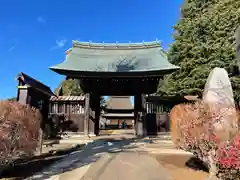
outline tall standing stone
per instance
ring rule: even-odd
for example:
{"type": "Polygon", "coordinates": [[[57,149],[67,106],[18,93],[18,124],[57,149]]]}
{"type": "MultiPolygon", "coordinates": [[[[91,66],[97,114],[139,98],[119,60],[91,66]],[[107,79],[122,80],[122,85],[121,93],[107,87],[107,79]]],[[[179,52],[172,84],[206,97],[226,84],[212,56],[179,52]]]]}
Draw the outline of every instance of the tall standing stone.
{"type": "Polygon", "coordinates": [[[220,139],[224,141],[224,140],[228,140],[233,136],[234,136],[238,129],[237,121],[238,123],[237,113],[235,108],[235,104],[231,83],[229,79],[227,71],[223,68],[217,68],[219,67],[215,68],[211,71],[207,80],[203,94],[203,102],[208,104],[211,106],[210,108],[213,113],[218,113],[220,117],[216,117],[218,122],[214,122],[214,126],[221,137],[220,139]]]}
{"type": "Polygon", "coordinates": [[[229,79],[227,71],[223,68],[221,68],[215,67],[210,73],[206,82],[203,94],[203,101],[208,103],[212,103],[223,104],[227,106],[235,106],[232,88],[231,83],[229,79]]]}

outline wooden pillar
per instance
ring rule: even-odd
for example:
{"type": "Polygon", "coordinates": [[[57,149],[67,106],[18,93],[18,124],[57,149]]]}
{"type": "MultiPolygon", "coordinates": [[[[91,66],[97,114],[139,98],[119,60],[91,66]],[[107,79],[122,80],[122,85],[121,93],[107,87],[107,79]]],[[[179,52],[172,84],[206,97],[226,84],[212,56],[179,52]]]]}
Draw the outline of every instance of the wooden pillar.
{"type": "Polygon", "coordinates": [[[138,101],[138,97],[136,94],[134,97],[134,133],[136,137],[138,134],[138,130],[137,132],[138,126],[137,128],[138,122],[138,117],[139,119],[138,114],[138,108],[139,104],[138,101]]]}
{"type": "Polygon", "coordinates": [[[96,95],[95,104],[95,122],[94,126],[95,124],[94,131],[95,135],[97,136],[99,135],[100,127],[99,129],[100,124],[99,126],[100,120],[100,95],[96,95]]]}
{"type": "Polygon", "coordinates": [[[147,131],[147,124],[146,119],[147,121],[146,116],[146,96],[145,94],[141,94],[141,116],[140,116],[142,121],[143,131],[143,136],[147,136],[148,132],[147,131]]]}
{"type": "Polygon", "coordinates": [[[135,131],[136,136],[143,136],[144,132],[143,134],[143,124],[141,120],[141,93],[140,95],[139,93],[135,95],[135,114],[134,112],[135,116],[135,131]]]}
{"type": "Polygon", "coordinates": [[[84,134],[87,135],[88,135],[89,131],[88,133],[89,126],[88,128],[89,124],[89,120],[90,106],[90,95],[91,94],[87,93],[85,95],[85,108],[84,117],[85,115],[84,120],[84,134]]]}
{"type": "Polygon", "coordinates": [[[99,129],[100,113],[100,96],[97,92],[93,92],[89,95],[91,96],[90,102],[90,106],[89,110],[90,112],[89,119],[88,123],[89,122],[88,126],[89,132],[87,133],[94,135],[99,135],[99,129]]]}
{"type": "Polygon", "coordinates": [[[136,94],[134,98],[134,109],[135,125],[135,135],[141,137],[147,135],[146,122],[146,111],[145,107],[146,105],[145,96],[146,95],[138,93],[140,94],[136,94]]]}

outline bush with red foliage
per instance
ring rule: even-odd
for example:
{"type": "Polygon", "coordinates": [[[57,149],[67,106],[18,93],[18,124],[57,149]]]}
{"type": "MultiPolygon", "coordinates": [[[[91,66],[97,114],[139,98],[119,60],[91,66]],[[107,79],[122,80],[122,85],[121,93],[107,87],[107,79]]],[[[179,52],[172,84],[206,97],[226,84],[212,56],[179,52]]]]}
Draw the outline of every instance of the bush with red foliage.
{"type": "MultiPolygon", "coordinates": [[[[190,105],[183,107],[189,110],[183,109],[181,116],[177,118],[178,124],[177,128],[181,133],[178,138],[179,140],[177,146],[185,150],[189,151],[193,153],[199,158],[204,161],[209,168],[211,174],[217,174],[221,168],[226,167],[220,163],[225,162],[226,158],[219,159],[221,154],[219,148],[222,147],[222,151],[230,147],[230,145],[225,143],[231,141],[235,137],[238,132],[237,119],[237,114],[235,108],[221,104],[207,104],[201,101],[200,101],[190,105]]],[[[176,119],[171,119],[171,121],[176,121],[176,119]]],[[[232,152],[236,152],[236,148],[235,148],[232,152]]],[[[222,177],[225,177],[224,173],[222,173],[222,177]]],[[[233,156],[229,159],[233,160],[233,156]]],[[[237,142],[236,137],[234,142],[237,142]]],[[[228,161],[229,163],[235,161],[228,161]]]]}
{"type": "Polygon", "coordinates": [[[170,116],[171,123],[170,124],[171,136],[172,140],[177,147],[179,148],[183,148],[182,144],[183,144],[182,140],[184,139],[183,136],[182,130],[180,125],[182,125],[184,120],[185,120],[185,115],[190,113],[189,112],[190,106],[187,104],[178,104],[171,109],[170,116]]]}
{"type": "Polygon", "coordinates": [[[39,134],[41,115],[39,111],[26,105],[22,105],[16,102],[4,101],[0,101],[0,165],[1,163],[0,169],[14,162],[18,158],[24,156],[29,156],[33,155],[35,151],[38,146],[39,134]]]}
{"type": "Polygon", "coordinates": [[[216,156],[218,172],[217,171],[217,176],[223,179],[230,179],[239,180],[240,178],[240,133],[239,133],[230,141],[228,141],[222,144],[217,150],[216,156]]]}

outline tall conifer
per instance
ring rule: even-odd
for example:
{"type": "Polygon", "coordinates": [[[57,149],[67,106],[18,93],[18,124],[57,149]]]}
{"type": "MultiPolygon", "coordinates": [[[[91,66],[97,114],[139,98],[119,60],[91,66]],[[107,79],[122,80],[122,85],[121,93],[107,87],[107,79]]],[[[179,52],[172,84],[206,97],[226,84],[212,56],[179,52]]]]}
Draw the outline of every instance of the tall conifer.
{"type": "Polygon", "coordinates": [[[181,67],[179,71],[173,73],[165,77],[163,81],[160,82],[159,91],[160,94],[171,95],[184,95],[188,94],[193,95],[201,95],[207,78],[211,70],[215,67],[224,67],[229,73],[234,91],[237,98],[240,96],[240,79],[235,70],[237,64],[235,40],[234,35],[236,30],[240,24],[240,0],[185,0],[185,1],[181,9],[181,16],[179,22],[174,27],[175,32],[174,37],[175,41],[170,47],[168,54],[169,60],[172,63],[181,67]]]}

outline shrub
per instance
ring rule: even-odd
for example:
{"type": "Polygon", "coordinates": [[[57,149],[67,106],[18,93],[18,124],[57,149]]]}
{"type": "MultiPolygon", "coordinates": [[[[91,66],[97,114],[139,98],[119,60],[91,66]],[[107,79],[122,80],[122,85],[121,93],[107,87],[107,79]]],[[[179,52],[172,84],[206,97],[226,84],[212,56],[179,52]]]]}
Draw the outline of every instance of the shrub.
{"type": "Polygon", "coordinates": [[[182,146],[184,138],[182,131],[181,126],[183,123],[186,117],[185,117],[189,110],[189,104],[180,104],[173,107],[170,113],[170,119],[171,123],[170,124],[171,136],[172,140],[177,147],[178,148],[185,148],[182,146]]]}
{"type": "MultiPolygon", "coordinates": [[[[207,104],[201,101],[194,104],[183,107],[182,105],[182,111],[179,111],[180,117],[178,120],[178,124],[177,129],[180,133],[178,144],[178,146],[185,150],[189,151],[195,154],[199,158],[204,161],[209,168],[211,174],[216,174],[218,170],[217,167],[217,158],[216,154],[219,147],[226,142],[234,138],[238,131],[237,120],[237,116],[235,108],[221,104],[207,104]]],[[[172,118],[171,121],[175,121],[172,118]]]]}
{"type": "Polygon", "coordinates": [[[16,102],[4,101],[0,101],[0,157],[1,169],[8,165],[12,163],[18,158],[22,156],[32,156],[38,145],[39,130],[40,128],[41,115],[39,111],[28,106],[22,105],[16,102]]]}
{"type": "Polygon", "coordinates": [[[224,143],[220,146],[219,147],[216,154],[217,166],[218,169],[217,176],[221,178],[221,179],[238,180],[240,179],[240,133],[239,133],[230,141],[228,141],[224,143]]]}

